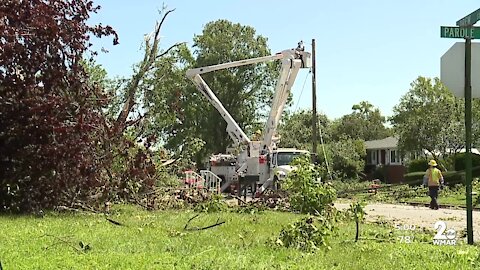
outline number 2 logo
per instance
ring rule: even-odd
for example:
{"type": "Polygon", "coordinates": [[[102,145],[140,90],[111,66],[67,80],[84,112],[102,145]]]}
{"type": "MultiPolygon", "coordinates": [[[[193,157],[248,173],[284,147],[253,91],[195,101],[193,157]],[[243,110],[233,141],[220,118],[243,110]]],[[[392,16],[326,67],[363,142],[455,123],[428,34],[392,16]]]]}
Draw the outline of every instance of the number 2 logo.
{"type": "Polygon", "coordinates": [[[452,229],[446,230],[447,227],[445,222],[443,221],[437,221],[434,225],[434,227],[437,231],[436,236],[435,234],[434,239],[443,240],[447,240],[447,239],[451,240],[455,238],[456,236],[456,231],[452,229]]]}

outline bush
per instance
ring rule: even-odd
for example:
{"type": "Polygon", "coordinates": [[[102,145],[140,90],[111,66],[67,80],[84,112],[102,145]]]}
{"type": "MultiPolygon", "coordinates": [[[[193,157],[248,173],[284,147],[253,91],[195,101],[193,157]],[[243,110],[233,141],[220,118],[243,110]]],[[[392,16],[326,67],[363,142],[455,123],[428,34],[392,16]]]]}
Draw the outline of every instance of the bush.
{"type": "Polygon", "coordinates": [[[428,168],[428,160],[424,158],[419,158],[421,159],[413,159],[409,162],[408,167],[408,171],[409,173],[418,172],[425,172],[428,168]]]}
{"type": "Polygon", "coordinates": [[[367,190],[371,184],[371,181],[348,180],[347,180],[335,180],[330,182],[335,190],[337,191],[337,194],[347,194],[351,193],[355,191],[363,190],[367,190]]]}
{"type": "Polygon", "coordinates": [[[454,171],[450,171],[442,173],[444,178],[445,184],[451,186],[460,183],[464,183],[465,172],[461,171],[460,172],[454,171]]]}
{"type": "Polygon", "coordinates": [[[323,247],[330,249],[328,242],[328,236],[334,232],[336,228],[330,219],[319,217],[308,216],[299,221],[288,225],[283,228],[282,229],[279,236],[275,241],[275,245],[288,248],[291,247],[307,252],[314,252],[323,247]]]}
{"type": "Polygon", "coordinates": [[[303,213],[318,214],[323,214],[325,210],[328,210],[330,206],[336,198],[336,191],[330,183],[320,183],[321,169],[311,164],[308,157],[303,156],[296,159],[291,164],[298,167],[295,170],[288,174],[285,180],[284,190],[288,193],[290,203],[292,210],[303,213]]]}
{"type": "MultiPolygon", "coordinates": [[[[450,186],[462,183],[464,184],[465,182],[465,171],[448,171],[446,172],[442,172],[444,178],[445,184],[450,186]]],[[[404,175],[405,181],[406,182],[411,185],[421,185],[423,182],[423,177],[425,174],[425,172],[411,172],[413,173],[408,173],[404,175]]],[[[479,166],[472,168],[472,177],[480,177],[480,166],[479,166]]]]}
{"type": "Polygon", "coordinates": [[[384,165],[378,165],[380,166],[376,166],[375,171],[373,173],[373,177],[374,179],[378,179],[383,182],[385,180],[386,170],[386,169],[384,165]]]}
{"type": "MultiPolygon", "coordinates": [[[[464,182],[463,178],[465,174],[464,172],[450,171],[446,172],[442,172],[444,179],[445,183],[449,185],[452,185],[464,182]]],[[[412,186],[421,185],[422,185],[423,181],[423,177],[425,174],[425,172],[414,172],[412,173],[404,174],[405,182],[412,186]]]]}
{"type": "MultiPolygon", "coordinates": [[[[466,163],[465,158],[466,154],[464,153],[456,153],[454,157],[454,167],[456,171],[461,171],[465,170],[465,165],[466,163]]],[[[480,155],[472,153],[472,167],[475,167],[480,166],[480,155]]]]}
{"type": "MultiPolygon", "coordinates": [[[[445,182],[447,185],[452,186],[458,184],[465,184],[465,171],[451,171],[443,173],[445,182]]],[[[472,168],[472,177],[479,177],[480,175],[480,166],[477,166],[472,168]]]]}
{"type": "Polygon", "coordinates": [[[421,185],[423,182],[423,177],[425,174],[424,170],[423,172],[414,172],[408,173],[404,175],[404,181],[410,185],[414,186],[415,185],[421,185]]]}
{"type": "Polygon", "coordinates": [[[221,195],[214,195],[209,199],[198,204],[194,207],[194,211],[199,212],[213,213],[216,212],[223,212],[228,210],[228,206],[226,202],[224,201],[223,200],[221,195]]]}

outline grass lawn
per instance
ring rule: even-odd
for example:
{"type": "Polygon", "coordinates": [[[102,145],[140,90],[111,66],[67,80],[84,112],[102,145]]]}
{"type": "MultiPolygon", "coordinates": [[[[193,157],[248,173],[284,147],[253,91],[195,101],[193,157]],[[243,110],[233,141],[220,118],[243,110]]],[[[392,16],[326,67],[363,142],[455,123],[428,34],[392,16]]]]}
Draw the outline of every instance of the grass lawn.
{"type": "Polygon", "coordinates": [[[289,213],[268,211],[254,215],[229,212],[202,214],[189,225],[200,227],[214,223],[219,219],[226,223],[210,229],[199,231],[184,231],[185,223],[196,214],[190,210],[149,212],[130,206],[115,207],[111,218],[122,223],[123,227],[107,222],[104,216],[93,214],[67,214],[47,213],[45,217],[4,215],[0,217],[0,260],[4,270],[15,269],[345,269],[472,269],[474,262],[480,268],[480,251],[478,247],[461,244],[454,247],[446,246],[435,246],[430,244],[433,232],[407,232],[396,230],[392,223],[361,225],[362,237],[384,239],[384,242],[363,239],[357,243],[353,242],[355,231],[354,223],[340,223],[338,234],[331,238],[331,250],[310,254],[291,249],[275,247],[267,241],[278,235],[282,226],[300,218],[300,215],[289,213]],[[401,235],[416,235],[412,244],[399,243],[401,235]],[[83,251],[79,242],[83,242],[83,251]]]}

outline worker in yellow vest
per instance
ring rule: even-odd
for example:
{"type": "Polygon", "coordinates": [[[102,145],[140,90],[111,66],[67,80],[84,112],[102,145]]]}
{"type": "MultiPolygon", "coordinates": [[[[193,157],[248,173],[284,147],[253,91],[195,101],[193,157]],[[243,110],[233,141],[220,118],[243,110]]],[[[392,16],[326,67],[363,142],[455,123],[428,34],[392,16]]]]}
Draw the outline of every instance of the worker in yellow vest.
{"type": "Polygon", "coordinates": [[[431,209],[438,210],[439,208],[438,201],[437,203],[438,193],[439,189],[444,186],[444,181],[443,176],[441,172],[437,167],[438,166],[436,161],[434,160],[430,160],[428,164],[429,166],[424,177],[424,185],[429,187],[429,195],[431,199],[430,206],[431,209]]]}

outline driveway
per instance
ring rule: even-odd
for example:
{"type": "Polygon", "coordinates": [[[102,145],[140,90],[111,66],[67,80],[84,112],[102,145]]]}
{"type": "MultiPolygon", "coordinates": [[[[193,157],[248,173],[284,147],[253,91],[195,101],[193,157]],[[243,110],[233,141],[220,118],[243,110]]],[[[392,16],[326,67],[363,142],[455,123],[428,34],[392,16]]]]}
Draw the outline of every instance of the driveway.
{"type": "MultiPolygon", "coordinates": [[[[383,218],[387,220],[392,221],[400,225],[413,225],[423,227],[434,230],[434,224],[441,220],[446,222],[447,229],[453,229],[458,232],[459,232],[466,228],[466,210],[446,209],[432,210],[424,206],[399,205],[393,204],[371,203],[365,207],[367,221],[374,221],[379,218],[383,218]]],[[[480,239],[480,211],[473,211],[473,219],[474,241],[479,243],[480,239]]],[[[344,209],[349,208],[349,203],[340,202],[335,204],[336,209],[344,209]]]]}

